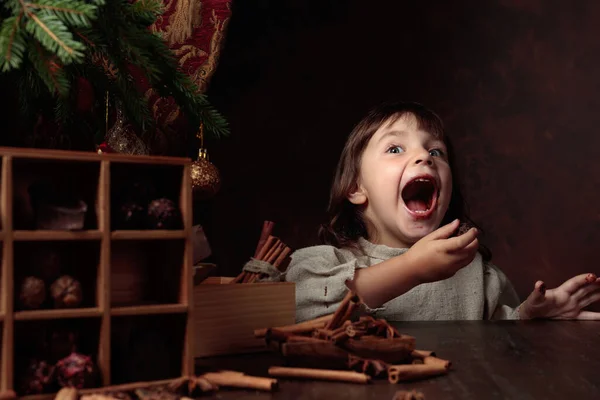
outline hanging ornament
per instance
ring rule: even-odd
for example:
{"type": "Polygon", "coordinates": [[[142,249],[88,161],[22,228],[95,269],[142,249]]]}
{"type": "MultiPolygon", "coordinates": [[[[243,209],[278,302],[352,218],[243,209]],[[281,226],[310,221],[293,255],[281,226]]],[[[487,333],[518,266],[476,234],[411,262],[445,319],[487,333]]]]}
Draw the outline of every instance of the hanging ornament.
{"type": "Polygon", "coordinates": [[[219,170],[209,161],[207,151],[204,147],[204,127],[201,125],[197,136],[201,141],[198,157],[196,161],[192,162],[191,167],[191,175],[193,195],[198,199],[207,199],[215,195],[220,189],[221,182],[219,170]]]}
{"type": "MultiPolygon", "coordinates": [[[[135,155],[149,155],[150,151],[146,145],[135,133],[127,123],[120,103],[116,103],[116,118],[115,122],[111,128],[107,130],[104,145],[115,152],[124,154],[135,155]]],[[[108,128],[108,94],[107,92],[106,109],[106,125],[108,128]]],[[[97,152],[107,152],[99,148],[97,152]]]]}

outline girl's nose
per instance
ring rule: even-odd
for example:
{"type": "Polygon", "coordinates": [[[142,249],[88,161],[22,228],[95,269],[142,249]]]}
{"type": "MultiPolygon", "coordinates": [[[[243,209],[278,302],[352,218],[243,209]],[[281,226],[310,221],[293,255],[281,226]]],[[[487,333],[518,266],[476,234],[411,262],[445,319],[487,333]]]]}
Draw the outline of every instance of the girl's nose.
{"type": "Polygon", "coordinates": [[[433,159],[429,152],[426,152],[426,153],[419,155],[415,160],[415,164],[417,165],[425,163],[429,166],[432,166],[433,164],[433,159]]]}

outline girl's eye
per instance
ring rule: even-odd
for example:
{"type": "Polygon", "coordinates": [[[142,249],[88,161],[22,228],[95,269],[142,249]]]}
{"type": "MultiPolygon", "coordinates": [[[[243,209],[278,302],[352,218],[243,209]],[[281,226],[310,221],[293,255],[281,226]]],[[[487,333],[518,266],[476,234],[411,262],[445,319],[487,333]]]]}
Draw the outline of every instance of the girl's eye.
{"type": "Polygon", "coordinates": [[[442,157],[444,154],[442,150],[438,149],[434,149],[429,151],[430,155],[436,157],[442,157]]]}
{"type": "Polygon", "coordinates": [[[396,154],[400,153],[404,151],[400,146],[390,146],[387,150],[388,153],[396,154]]]}

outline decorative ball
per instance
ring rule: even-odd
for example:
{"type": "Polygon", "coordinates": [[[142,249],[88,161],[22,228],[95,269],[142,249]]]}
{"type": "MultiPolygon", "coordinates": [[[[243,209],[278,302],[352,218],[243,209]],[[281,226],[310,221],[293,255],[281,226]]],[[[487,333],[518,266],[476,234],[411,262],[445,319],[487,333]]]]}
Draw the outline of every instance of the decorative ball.
{"type": "Polygon", "coordinates": [[[219,191],[221,184],[221,180],[219,170],[210,162],[206,159],[201,158],[191,163],[191,175],[193,195],[199,199],[207,199],[215,195],[219,191]]]}
{"type": "Polygon", "coordinates": [[[45,361],[33,359],[29,362],[25,371],[19,376],[19,387],[21,394],[26,395],[40,394],[51,391],[54,383],[55,373],[55,367],[45,361]]]}
{"type": "Polygon", "coordinates": [[[36,277],[31,276],[25,278],[21,286],[20,293],[20,301],[23,307],[30,309],[36,309],[40,307],[44,302],[46,298],[46,289],[44,281],[36,277]]]}
{"type": "Polygon", "coordinates": [[[117,224],[119,229],[141,229],[145,226],[146,208],[136,202],[126,202],[119,207],[118,212],[118,217],[117,224]]]}
{"type": "Polygon", "coordinates": [[[56,376],[58,384],[62,387],[73,387],[78,389],[94,387],[96,386],[98,379],[98,371],[95,364],[90,357],[79,353],[74,352],[57,362],[56,367],[56,376]]]}
{"type": "Polygon", "coordinates": [[[51,287],[51,294],[54,300],[54,304],[56,308],[71,308],[79,306],[82,301],[82,290],[80,282],[68,275],[64,275],[56,280],[51,287]]]}
{"type": "Polygon", "coordinates": [[[152,201],[149,205],[147,214],[148,218],[147,222],[150,229],[182,229],[182,216],[176,204],[171,200],[165,198],[161,198],[152,201]]]}

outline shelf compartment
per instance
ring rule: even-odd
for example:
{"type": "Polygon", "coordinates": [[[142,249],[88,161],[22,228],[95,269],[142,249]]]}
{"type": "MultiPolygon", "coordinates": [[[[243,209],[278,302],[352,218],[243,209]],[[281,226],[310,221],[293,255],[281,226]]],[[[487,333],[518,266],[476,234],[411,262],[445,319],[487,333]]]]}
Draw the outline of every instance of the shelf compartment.
{"type": "Polygon", "coordinates": [[[159,229],[178,230],[183,230],[183,221],[180,202],[183,173],[183,165],[153,165],[112,163],[110,169],[111,191],[111,230],[115,231],[120,230],[155,230],[159,229]],[[168,199],[174,203],[176,214],[171,223],[163,227],[156,224],[154,219],[149,217],[148,208],[150,203],[158,199],[168,199]]]}
{"type": "Polygon", "coordinates": [[[15,287],[14,292],[15,311],[52,310],[57,312],[65,310],[74,310],[97,307],[97,282],[99,270],[100,252],[100,241],[20,241],[14,243],[14,259],[15,263],[14,276],[15,287]],[[65,276],[69,276],[79,282],[81,290],[81,302],[76,308],[56,307],[51,291],[56,280],[65,276]],[[45,297],[39,296],[43,301],[38,307],[31,303],[27,304],[22,299],[22,286],[26,279],[33,277],[43,282],[45,297]]]}
{"type": "Polygon", "coordinates": [[[129,241],[116,241],[111,244],[111,307],[123,307],[157,305],[180,304],[180,284],[182,275],[184,258],[183,253],[185,240],[131,240],[129,241]]]}
{"type": "Polygon", "coordinates": [[[164,380],[181,376],[183,349],[186,321],[186,315],[182,314],[166,315],[134,316],[112,317],[111,322],[111,383],[116,385],[130,382],[164,380]]]}
{"type": "MultiPolygon", "coordinates": [[[[98,226],[97,197],[100,167],[100,162],[85,162],[58,160],[48,160],[21,158],[15,158],[12,165],[13,175],[13,230],[24,230],[47,229],[50,226],[57,226],[50,229],[60,231],[69,230],[64,223],[59,222],[61,218],[57,217],[56,211],[45,206],[54,204],[62,206],[76,207],[70,203],[84,202],[87,208],[83,220],[83,228],[74,230],[95,230],[98,226]]],[[[75,211],[70,215],[77,215],[75,211]]]]}
{"type": "Polygon", "coordinates": [[[15,373],[14,388],[18,396],[56,393],[60,388],[57,369],[41,393],[32,391],[31,386],[27,383],[28,369],[35,360],[38,364],[43,361],[49,368],[54,368],[61,359],[70,355],[74,350],[78,353],[91,357],[95,370],[92,387],[102,386],[100,369],[97,364],[99,347],[100,318],[87,318],[83,319],[62,319],[38,321],[15,321],[14,369],[15,373]]]}

